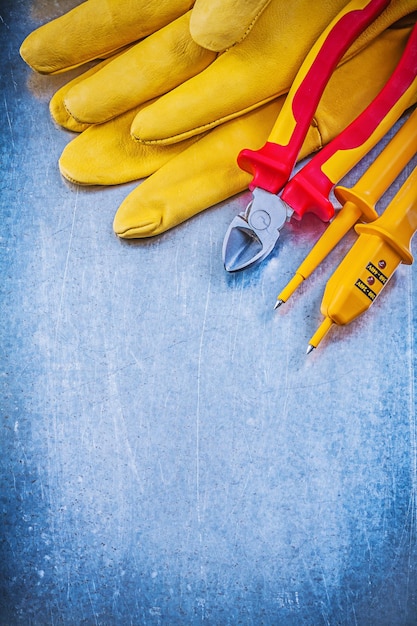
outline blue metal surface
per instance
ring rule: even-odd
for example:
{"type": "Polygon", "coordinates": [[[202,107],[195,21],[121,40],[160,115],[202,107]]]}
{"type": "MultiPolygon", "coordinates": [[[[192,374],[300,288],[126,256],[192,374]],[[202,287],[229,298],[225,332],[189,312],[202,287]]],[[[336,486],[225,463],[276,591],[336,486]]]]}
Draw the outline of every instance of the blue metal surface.
{"type": "MultiPolygon", "coordinates": [[[[62,181],[56,159],[71,136],[53,126],[46,107],[50,95],[66,79],[34,76],[17,55],[20,42],[35,26],[69,8],[68,3],[21,0],[0,4],[1,43],[1,366],[1,625],[152,626],[156,625],[409,626],[417,624],[416,461],[416,266],[402,266],[369,313],[348,327],[336,328],[308,358],[304,351],[321,318],[319,307],[325,281],[353,240],[350,235],[282,310],[274,312],[275,299],[324,227],[314,218],[304,218],[303,226],[286,229],[275,252],[262,264],[239,274],[227,275],[221,261],[222,240],[231,218],[247,204],[247,194],[209,210],[163,236],[148,241],[124,242],[112,233],[113,214],[133,184],[111,189],[75,189],[62,181]]],[[[365,161],[344,183],[353,183],[366,165],[365,161]]],[[[389,199],[405,178],[406,172],[384,199],[389,199]]]]}

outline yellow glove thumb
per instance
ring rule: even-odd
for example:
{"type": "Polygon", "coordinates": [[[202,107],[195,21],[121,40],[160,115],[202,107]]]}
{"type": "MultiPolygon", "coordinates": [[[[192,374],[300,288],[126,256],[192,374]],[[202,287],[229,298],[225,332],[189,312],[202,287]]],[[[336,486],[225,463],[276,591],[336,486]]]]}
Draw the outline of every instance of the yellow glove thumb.
{"type": "Polygon", "coordinates": [[[191,36],[201,46],[214,51],[221,51],[226,49],[240,41],[248,34],[265,7],[269,4],[270,0],[196,0],[192,13],[190,23],[191,36]]]}

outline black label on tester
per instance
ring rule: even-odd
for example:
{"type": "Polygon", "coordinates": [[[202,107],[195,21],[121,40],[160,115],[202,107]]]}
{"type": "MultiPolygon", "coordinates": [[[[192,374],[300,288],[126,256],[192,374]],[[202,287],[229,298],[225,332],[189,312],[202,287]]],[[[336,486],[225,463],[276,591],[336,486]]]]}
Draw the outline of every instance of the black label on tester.
{"type": "Polygon", "coordinates": [[[380,271],[378,267],[376,267],[373,263],[369,262],[366,268],[370,273],[384,285],[385,285],[388,279],[388,277],[380,271]]]}
{"type": "Polygon", "coordinates": [[[374,301],[377,295],[369,286],[365,284],[362,280],[358,279],[355,284],[356,287],[360,289],[371,301],[374,301]]]}

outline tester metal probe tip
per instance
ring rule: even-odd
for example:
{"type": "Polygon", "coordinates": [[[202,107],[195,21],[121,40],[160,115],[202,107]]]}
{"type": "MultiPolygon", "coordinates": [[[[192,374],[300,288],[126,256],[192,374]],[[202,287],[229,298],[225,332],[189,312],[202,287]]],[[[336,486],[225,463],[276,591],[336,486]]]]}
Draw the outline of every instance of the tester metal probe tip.
{"type": "Polygon", "coordinates": [[[313,349],[317,348],[317,347],[332,326],[334,322],[330,317],[325,317],[325,318],[310,340],[306,353],[307,354],[311,353],[313,349]]]}
{"type": "MultiPolygon", "coordinates": [[[[277,302],[283,303],[287,301],[304,280],[304,276],[297,271],[291,279],[277,297],[277,302]]],[[[277,305],[274,307],[277,308],[277,305]]]]}
{"type": "Polygon", "coordinates": [[[277,299],[275,304],[274,306],[274,310],[275,310],[281,306],[284,302],[284,300],[278,299],[277,299]]]}

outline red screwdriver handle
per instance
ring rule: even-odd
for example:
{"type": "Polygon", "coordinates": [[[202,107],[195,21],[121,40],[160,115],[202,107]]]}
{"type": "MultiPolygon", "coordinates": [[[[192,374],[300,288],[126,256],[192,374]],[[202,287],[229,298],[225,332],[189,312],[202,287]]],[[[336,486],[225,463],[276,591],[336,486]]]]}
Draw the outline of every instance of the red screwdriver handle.
{"type": "Polygon", "coordinates": [[[417,25],[415,25],[411,33],[399,63],[389,79],[380,92],[361,114],[353,121],[334,139],[311,159],[284,187],[281,197],[294,211],[293,217],[300,220],[306,212],[314,213],[324,221],[330,220],[334,214],[334,208],[328,197],[332,189],[385,135],[414,100],[417,92],[417,25]]]}
{"type": "Polygon", "coordinates": [[[309,52],[299,70],[273,128],[267,142],[260,150],[254,151],[247,149],[242,150],[238,156],[238,166],[254,175],[250,188],[260,187],[272,193],[277,193],[288,180],[292,171],[320,99],[327,83],[336,66],[352,43],[365,28],[386,8],[390,0],[352,0],[336,17],[323,32],[309,52]]]}

